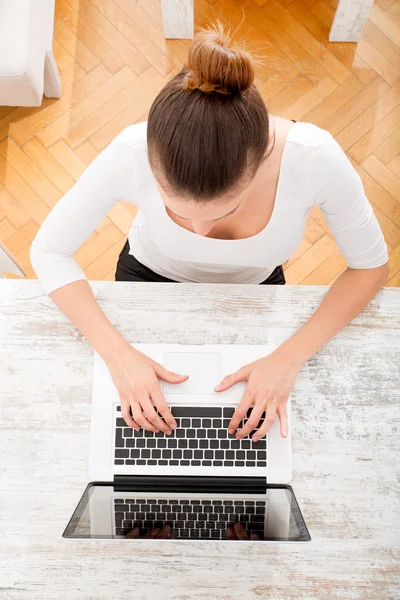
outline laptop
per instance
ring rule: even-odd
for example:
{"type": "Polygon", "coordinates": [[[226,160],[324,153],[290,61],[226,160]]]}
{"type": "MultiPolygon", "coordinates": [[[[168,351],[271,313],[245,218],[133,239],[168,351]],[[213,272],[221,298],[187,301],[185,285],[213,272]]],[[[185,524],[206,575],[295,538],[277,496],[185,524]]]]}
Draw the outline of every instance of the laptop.
{"type": "MultiPolygon", "coordinates": [[[[289,430],[287,438],[281,438],[279,416],[266,436],[257,442],[252,441],[253,432],[241,440],[228,433],[228,424],[245,391],[245,382],[240,382],[224,392],[216,393],[213,388],[227,375],[273,351],[274,347],[251,345],[214,345],[137,344],[133,346],[172,372],[190,376],[184,383],[172,384],[160,380],[161,391],[178,425],[171,435],[147,431],[141,428],[138,432],[127,426],[121,414],[119,395],[106,365],[95,351],[94,359],[91,434],[88,484],[63,534],[67,538],[200,540],[219,541],[310,541],[310,536],[291,486],[292,469],[291,458],[291,400],[287,403],[289,430]],[[170,526],[170,536],[166,538],[148,538],[153,527],[161,531],[165,524],[170,526]],[[238,540],[235,523],[240,523],[241,533],[238,540]]],[[[244,425],[251,413],[250,409],[238,429],[244,425]]]]}

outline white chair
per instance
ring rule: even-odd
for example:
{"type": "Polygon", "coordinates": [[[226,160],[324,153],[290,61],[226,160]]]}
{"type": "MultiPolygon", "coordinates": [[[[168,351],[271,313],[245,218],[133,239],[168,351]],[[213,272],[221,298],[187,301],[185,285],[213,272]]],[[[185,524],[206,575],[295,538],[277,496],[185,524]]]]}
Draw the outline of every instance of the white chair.
{"type": "Polygon", "coordinates": [[[43,96],[57,98],[61,97],[61,83],[57,67],[52,50],[52,43],[54,23],[54,8],[55,0],[0,0],[0,106],[41,106],[43,96]]]}
{"type": "Polygon", "coordinates": [[[5,273],[10,273],[18,275],[25,276],[26,274],[23,268],[9,250],[0,242],[0,278],[5,278],[5,273]]]}

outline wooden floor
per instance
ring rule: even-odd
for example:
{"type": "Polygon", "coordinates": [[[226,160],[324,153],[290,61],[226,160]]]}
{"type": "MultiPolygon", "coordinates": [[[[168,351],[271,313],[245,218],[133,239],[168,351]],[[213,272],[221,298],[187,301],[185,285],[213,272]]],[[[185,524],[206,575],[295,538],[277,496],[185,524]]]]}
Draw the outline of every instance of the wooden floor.
{"type": "MultiPolygon", "coordinates": [[[[165,40],[162,36],[160,0],[56,0],[54,51],[64,85],[61,100],[45,99],[41,108],[18,108],[0,107],[0,239],[14,254],[26,270],[28,277],[35,277],[29,261],[29,248],[32,240],[49,211],[75,182],[98,153],[127,125],[145,120],[154,96],[184,64],[189,44],[187,40],[165,40]]],[[[391,269],[388,285],[400,287],[400,0],[375,0],[360,43],[328,43],[328,34],[338,0],[195,0],[195,23],[204,26],[217,18],[235,28],[243,21],[238,33],[253,49],[266,57],[265,65],[256,81],[272,114],[313,123],[331,132],[346,152],[360,176],[384,233],[390,251],[391,269]]],[[[345,268],[345,262],[338,250],[319,210],[313,210],[301,246],[285,266],[289,284],[330,284],[345,268]]],[[[135,208],[127,203],[119,203],[77,253],[76,257],[89,279],[113,279],[118,255],[135,214],[135,208]]]]}

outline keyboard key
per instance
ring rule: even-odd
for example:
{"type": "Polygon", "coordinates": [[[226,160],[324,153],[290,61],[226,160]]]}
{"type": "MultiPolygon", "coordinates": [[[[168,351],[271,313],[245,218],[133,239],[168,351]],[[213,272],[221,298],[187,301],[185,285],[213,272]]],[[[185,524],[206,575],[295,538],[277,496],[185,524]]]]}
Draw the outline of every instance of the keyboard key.
{"type": "Polygon", "coordinates": [[[210,439],[216,438],[217,436],[217,431],[214,429],[209,429],[207,432],[207,437],[210,439]]]}
{"type": "Polygon", "coordinates": [[[195,428],[200,428],[201,426],[201,420],[199,419],[192,419],[192,427],[195,428]]]}
{"type": "Polygon", "coordinates": [[[198,440],[196,439],[190,439],[189,442],[189,448],[197,449],[198,447],[198,440]]]}
{"type": "Polygon", "coordinates": [[[156,448],[156,439],[148,439],[146,443],[147,448],[156,448]]]}
{"type": "Polygon", "coordinates": [[[214,451],[212,450],[206,450],[204,453],[204,458],[207,459],[213,459],[214,457],[214,451]]]}
{"type": "Polygon", "coordinates": [[[127,427],[127,426],[124,419],[119,417],[119,418],[116,419],[116,426],[119,427],[123,427],[123,428],[127,427]]]}
{"type": "Polygon", "coordinates": [[[144,436],[147,437],[153,437],[155,434],[155,432],[146,430],[144,430],[144,436]]]}
{"type": "Polygon", "coordinates": [[[194,429],[191,428],[186,430],[186,437],[189,438],[195,438],[195,433],[196,435],[195,429],[194,429]]]}
{"type": "Polygon", "coordinates": [[[122,465],[124,464],[124,460],[118,459],[116,460],[114,460],[114,464],[117,465],[122,465]]]}
{"type": "Polygon", "coordinates": [[[123,437],[126,438],[130,437],[129,438],[133,436],[133,432],[132,428],[129,428],[125,427],[123,431],[123,437]]]}
{"type": "Polygon", "coordinates": [[[116,409],[118,412],[121,412],[121,407],[119,406],[117,406],[116,409]]]}
{"type": "Polygon", "coordinates": [[[226,418],[230,418],[233,416],[235,409],[232,407],[224,407],[223,410],[223,417],[226,418]]]}
{"type": "Polygon", "coordinates": [[[161,450],[159,449],[153,449],[151,453],[152,458],[155,459],[161,458],[161,450]]]}
{"type": "Polygon", "coordinates": [[[115,447],[118,448],[123,448],[124,446],[124,440],[122,436],[122,429],[118,428],[120,429],[116,429],[115,443],[115,447]]]}
{"type": "Polygon", "coordinates": [[[218,440],[210,440],[210,448],[213,449],[217,449],[219,448],[219,444],[218,440]]]}
{"type": "Polygon", "coordinates": [[[167,441],[167,444],[168,448],[172,448],[172,449],[177,447],[178,441],[177,443],[177,439],[172,439],[170,436],[167,441]]]}
{"type": "Polygon", "coordinates": [[[132,449],[130,452],[131,457],[132,459],[141,457],[140,456],[140,450],[138,449],[132,449]]]}
{"type": "Polygon", "coordinates": [[[199,442],[199,447],[203,449],[209,448],[208,447],[208,440],[206,439],[201,439],[199,442]]]}
{"type": "Polygon", "coordinates": [[[172,455],[174,459],[178,459],[182,458],[182,450],[176,449],[178,450],[173,450],[173,451],[172,455]]]}
{"type": "Polygon", "coordinates": [[[268,464],[264,461],[257,461],[257,467],[266,467],[267,465],[268,464]]]}
{"type": "Polygon", "coordinates": [[[246,467],[255,467],[256,465],[255,461],[246,461],[246,467]]]}
{"type": "Polygon", "coordinates": [[[183,453],[183,458],[186,459],[191,459],[192,457],[192,452],[194,451],[190,450],[184,450],[183,453]]]}
{"type": "Polygon", "coordinates": [[[215,458],[218,459],[222,459],[223,461],[224,457],[224,453],[225,455],[224,451],[220,450],[216,450],[215,453],[215,458]]]}
{"type": "Polygon", "coordinates": [[[210,428],[212,423],[211,419],[207,419],[209,418],[205,419],[202,419],[202,427],[208,429],[206,428],[210,428]]]}
{"type": "Polygon", "coordinates": [[[218,439],[223,439],[228,437],[228,434],[226,430],[225,429],[222,429],[218,430],[218,439]]]}
{"type": "Polygon", "coordinates": [[[175,466],[179,465],[179,461],[177,460],[171,459],[169,463],[171,466],[175,466]]]}
{"type": "Polygon", "coordinates": [[[146,460],[138,459],[137,461],[137,465],[144,465],[146,464],[146,460]]]}
{"type": "Polygon", "coordinates": [[[181,426],[184,428],[189,428],[190,426],[190,419],[185,418],[181,420],[181,426]]]}
{"type": "Polygon", "coordinates": [[[129,438],[125,440],[125,443],[126,447],[131,448],[135,448],[137,446],[136,441],[134,438],[129,438]]]}
{"type": "Polygon", "coordinates": [[[185,439],[179,439],[178,442],[178,448],[187,448],[188,444],[188,441],[185,439]]]}
{"type": "Polygon", "coordinates": [[[137,439],[136,442],[136,446],[139,448],[143,448],[145,447],[146,443],[145,439],[137,439]]]}
{"type": "Polygon", "coordinates": [[[190,461],[188,460],[181,460],[180,463],[181,466],[188,466],[190,465],[190,461]]]}
{"type": "Polygon", "coordinates": [[[161,461],[160,459],[158,464],[161,465],[168,465],[168,460],[166,460],[162,459],[161,461]]]}
{"type": "Polygon", "coordinates": [[[157,465],[157,461],[155,460],[149,459],[148,461],[147,459],[147,464],[150,465],[157,465]]]}
{"type": "Polygon", "coordinates": [[[243,439],[241,443],[241,448],[244,449],[249,449],[250,447],[250,440],[246,439],[243,439]]]}
{"type": "Polygon", "coordinates": [[[141,452],[141,458],[150,458],[150,449],[143,449],[141,452]]]}
{"type": "Polygon", "coordinates": [[[213,428],[218,429],[220,429],[222,426],[222,420],[220,419],[213,419],[213,428]]]}
{"type": "Polygon", "coordinates": [[[222,411],[221,407],[194,406],[186,407],[175,406],[171,407],[171,411],[174,417],[220,417],[222,411]]]}
{"type": "Polygon", "coordinates": [[[230,444],[228,439],[221,439],[220,442],[220,448],[224,449],[228,449],[230,448],[230,444]]]}
{"type": "Polygon", "coordinates": [[[236,439],[234,439],[230,442],[232,450],[233,449],[240,449],[240,441],[236,439]]]}
{"type": "Polygon", "coordinates": [[[203,450],[194,450],[194,451],[193,455],[195,459],[203,459],[203,450]]]}
{"type": "Polygon", "coordinates": [[[172,454],[171,450],[167,449],[163,449],[165,450],[162,450],[162,457],[163,459],[167,459],[171,458],[171,454],[172,454]]]}
{"type": "Polygon", "coordinates": [[[224,464],[224,466],[234,466],[234,462],[232,461],[225,461],[224,464]]]}
{"type": "Polygon", "coordinates": [[[212,461],[210,460],[202,460],[202,466],[212,466],[212,461]]]}
{"type": "Polygon", "coordinates": [[[165,438],[163,439],[158,439],[157,442],[157,448],[166,448],[167,444],[167,440],[165,438]]]}
{"type": "Polygon", "coordinates": [[[214,466],[222,466],[223,464],[223,462],[218,460],[214,460],[213,463],[214,466]]]}
{"type": "Polygon", "coordinates": [[[206,433],[207,433],[205,429],[197,429],[197,436],[199,439],[202,438],[206,438],[206,433]]]}
{"type": "MultiPolygon", "coordinates": [[[[240,450],[236,452],[236,458],[239,460],[243,460],[245,458],[245,454],[247,454],[242,450],[240,450]]],[[[261,458],[260,456],[259,458],[261,458]]]]}
{"type": "Polygon", "coordinates": [[[262,450],[263,451],[257,451],[257,460],[265,460],[266,458],[266,451],[262,450]]]}
{"type": "Polygon", "coordinates": [[[188,430],[180,428],[182,429],[176,429],[176,438],[182,438],[186,437],[186,431],[188,430]]]}
{"type": "Polygon", "coordinates": [[[129,450],[127,449],[116,449],[115,452],[115,458],[129,458],[129,450]]]}
{"type": "Polygon", "coordinates": [[[245,465],[244,461],[235,461],[235,466],[238,467],[244,467],[245,465]]]}
{"type": "Polygon", "coordinates": [[[192,460],[191,463],[191,465],[196,466],[201,466],[201,461],[199,460],[192,460]]]}

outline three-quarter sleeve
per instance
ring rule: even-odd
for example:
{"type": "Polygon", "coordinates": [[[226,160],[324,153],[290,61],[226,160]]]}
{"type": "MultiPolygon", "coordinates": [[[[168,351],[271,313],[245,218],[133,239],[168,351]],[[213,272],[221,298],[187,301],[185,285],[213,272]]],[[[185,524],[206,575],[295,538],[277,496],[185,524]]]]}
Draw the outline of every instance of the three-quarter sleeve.
{"type": "Polygon", "coordinates": [[[375,268],[384,265],[388,260],[387,247],[380,227],[365,193],[361,179],[342,148],[329,132],[324,131],[324,141],[321,148],[316,149],[316,157],[312,176],[316,185],[313,198],[313,203],[320,206],[330,230],[339,248],[350,268],[359,269],[375,268]]]}
{"type": "Polygon", "coordinates": [[[33,241],[30,251],[31,263],[46,294],[74,281],[86,279],[85,274],[74,258],[74,254],[101,222],[113,206],[121,199],[127,199],[136,176],[132,148],[122,140],[120,135],[91,163],[77,182],[63,197],[49,213],[33,241]]]}

